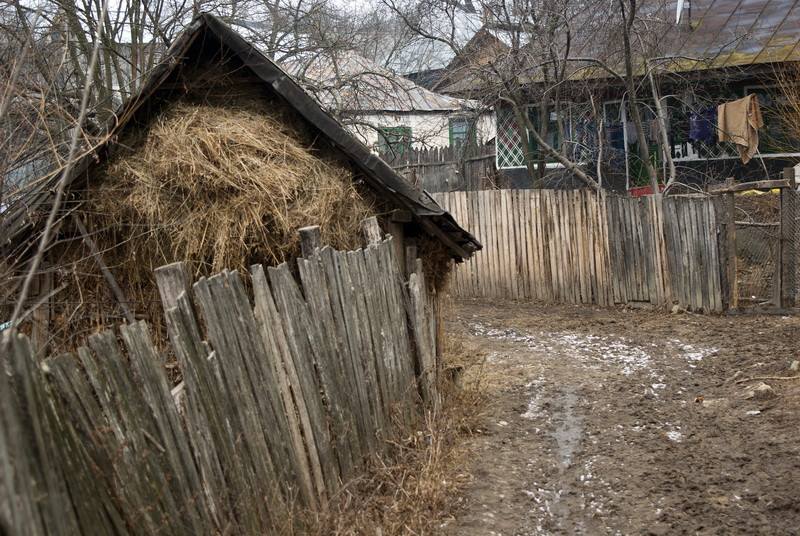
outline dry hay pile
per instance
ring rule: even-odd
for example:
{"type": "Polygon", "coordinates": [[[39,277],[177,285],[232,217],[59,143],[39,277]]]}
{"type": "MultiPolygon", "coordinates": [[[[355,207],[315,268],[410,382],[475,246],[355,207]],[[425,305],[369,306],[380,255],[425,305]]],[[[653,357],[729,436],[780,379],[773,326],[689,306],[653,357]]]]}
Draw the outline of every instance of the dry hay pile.
{"type": "Polygon", "coordinates": [[[299,250],[297,228],[308,225],[321,225],[324,243],[340,248],[357,247],[359,222],[372,213],[371,205],[355,188],[352,170],[344,164],[321,157],[312,147],[303,125],[276,111],[266,109],[261,101],[233,108],[176,104],[156,119],[138,149],[117,159],[109,166],[101,183],[89,192],[90,200],[99,217],[94,220],[101,227],[125,227],[135,222],[130,250],[139,257],[146,251],[156,264],[178,259],[191,261],[198,275],[229,268],[243,270],[253,261],[273,265],[295,257],[299,250]]]}
{"type": "MultiPolygon", "coordinates": [[[[302,122],[263,102],[255,99],[234,107],[202,106],[179,102],[156,117],[148,128],[122,140],[127,147],[91,179],[84,194],[85,202],[79,211],[124,294],[141,317],[151,319],[157,332],[162,314],[152,270],[173,261],[187,261],[195,278],[231,268],[246,274],[251,263],[274,265],[299,257],[299,227],[314,225],[321,226],[323,243],[343,250],[360,247],[360,220],[380,211],[369,191],[365,191],[346,162],[332,149],[313,143],[302,122]]],[[[93,327],[77,329],[84,333],[117,323],[121,318],[105,281],[80,240],[71,241],[53,253],[69,269],[70,289],[58,297],[87,303],[93,327]]],[[[70,311],[71,331],[76,331],[76,315],[70,311]]]]}

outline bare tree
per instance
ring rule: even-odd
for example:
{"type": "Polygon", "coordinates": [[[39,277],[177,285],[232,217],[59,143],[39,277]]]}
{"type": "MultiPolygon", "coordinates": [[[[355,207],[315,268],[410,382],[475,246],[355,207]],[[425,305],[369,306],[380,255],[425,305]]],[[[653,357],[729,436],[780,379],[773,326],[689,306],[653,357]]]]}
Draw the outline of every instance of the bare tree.
{"type": "MultiPolygon", "coordinates": [[[[63,196],[63,183],[53,183],[54,177],[67,177],[74,163],[104,140],[107,126],[113,126],[118,105],[137,90],[181,30],[201,11],[213,11],[276,59],[307,56],[325,48],[342,47],[353,40],[342,29],[349,29],[346,16],[323,0],[218,0],[186,2],[179,0],[125,0],[110,4],[109,10],[101,0],[83,0],[73,3],[62,0],[45,0],[37,11],[21,0],[4,0],[0,5],[0,69],[4,70],[0,90],[0,170],[1,218],[13,212],[32,222],[37,234],[23,244],[10,244],[8,235],[0,237],[7,253],[0,265],[2,310],[17,323],[38,306],[27,297],[36,276],[57,273],[60,279],[76,274],[79,264],[92,258],[90,254],[68,265],[49,258],[50,267],[41,263],[58,235],[59,225],[70,223],[62,218],[76,207],[74,199],[63,196]],[[43,195],[55,198],[53,210],[39,211],[26,208],[43,195]]],[[[74,304],[74,315],[80,310],[81,303],[74,304]]],[[[46,292],[35,299],[51,299],[46,292]]]]}

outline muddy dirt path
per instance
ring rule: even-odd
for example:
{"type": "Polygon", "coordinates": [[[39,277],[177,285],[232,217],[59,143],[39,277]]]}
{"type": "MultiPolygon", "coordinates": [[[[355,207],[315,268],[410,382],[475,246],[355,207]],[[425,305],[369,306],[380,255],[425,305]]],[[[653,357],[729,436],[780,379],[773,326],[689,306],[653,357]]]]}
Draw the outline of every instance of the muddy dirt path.
{"type": "Polygon", "coordinates": [[[773,390],[748,398],[757,381],[736,384],[737,379],[759,376],[790,376],[790,362],[800,358],[800,319],[784,317],[705,317],[583,307],[529,305],[509,302],[461,301],[449,307],[448,329],[486,352],[482,376],[491,403],[485,425],[469,444],[470,466],[464,469],[470,476],[457,518],[442,529],[452,535],[555,535],[800,534],[800,380],[764,380],[773,390]]]}

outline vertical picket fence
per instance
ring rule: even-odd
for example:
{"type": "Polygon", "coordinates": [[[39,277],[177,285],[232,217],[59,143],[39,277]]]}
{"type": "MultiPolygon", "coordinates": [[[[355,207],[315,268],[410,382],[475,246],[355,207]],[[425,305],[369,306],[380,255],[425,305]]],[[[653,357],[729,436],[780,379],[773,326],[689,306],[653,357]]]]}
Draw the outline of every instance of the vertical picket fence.
{"type": "Polygon", "coordinates": [[[584,190],[486,190],[432,194],[434,198],[484,245],[484,249],[473,258],[457,266],[450,287],[455,296],[519,299],[607,306],[617,303],[655,306],[676,303],[696,311],[721,311],[723,276],[718,247],[719,226],[713,200],[706,197],[620,197],[584,190]]]}
{"type": "Polygon", "coordinates": [[[441,147],[426,149],[410,149],[398,154],[387,153],[379,155],[399,173],[429,192],[443,192],[463,190],[474,190],[494,183],[495,159],[495,150],[493,146],[469,146],[465,147],[441,147]]]}
{"type": "Polygon", "coordinates": [[[435,320],[421,273],[413,274],[407,284],[402,278],[390,239],[349,253],[323,248],[309,258],[299,260],[299,284],[287,266],[252,268],[252,302],[238,273],[227,272],[197,281],[188,292],[181,290],[181,265],[171,265],[159,275],[172,349],[183,372],[183,382],[173,389],[144,322],[121,326],[118,337],[111,330],[93,335],[76,356],[56,356],[39,363],[26,336],[6,333],[8,344],[0,358],[6,371],[0,374],[0,525],[3,534],[281,534],[289,532],[298,509],[318,507],[334,496],[344,483],[360,474],[394,424],[411,421],[419,411],[419,392],[428,406],[436,406],[435,320]]]}

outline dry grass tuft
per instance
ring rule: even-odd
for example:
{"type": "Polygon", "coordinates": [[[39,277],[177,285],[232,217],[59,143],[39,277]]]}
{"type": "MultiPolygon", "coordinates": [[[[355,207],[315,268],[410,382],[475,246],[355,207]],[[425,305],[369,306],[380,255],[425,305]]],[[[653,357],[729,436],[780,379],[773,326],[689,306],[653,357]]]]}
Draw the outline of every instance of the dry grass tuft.
{"type": "Polygon", "coordinates": [[[444,243],[428,235],[424,235],[420,237],[418,248],[418,255],[421,260],[426,282],[429,288],[441,292],[446,291],[450,278],[450,274],[453,268],[454,260],[453,262],[452,254],[444,243]]]}
{"type": "Polygon", "coordinates": [[[367,475],[349,484],[333,502],[330,509],[308,523],[313,526],[307,533],[314,535],[376,535],[439,534],[456,509],[459,490],[471,477],[465,472],[466,454],[463,443],[484,417],[485,398],[479,387],[474,368],[482,363],[483,357],[479,351],[459,340],[451,337],[445,339],[444,364],[446,370],[461,367],[463,381],[452,382],[452,375],[445,374],[440,386],[444,400],[442,412],[435,416],[430,414],[414,428],[406,430],[394,440],[387,440],[387,451],[381,456],[374,458],[367,475]]]}

